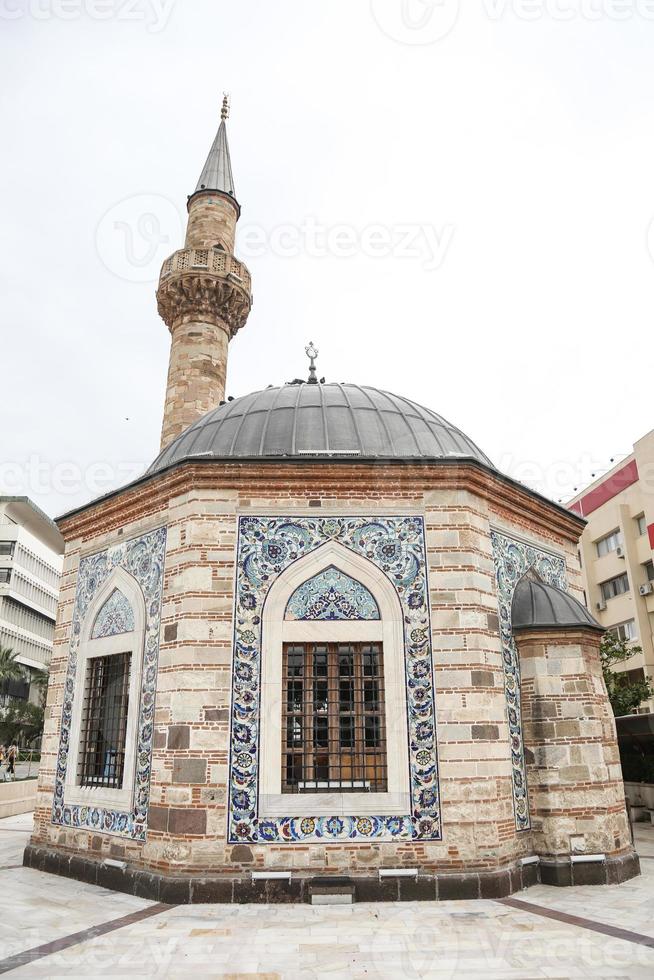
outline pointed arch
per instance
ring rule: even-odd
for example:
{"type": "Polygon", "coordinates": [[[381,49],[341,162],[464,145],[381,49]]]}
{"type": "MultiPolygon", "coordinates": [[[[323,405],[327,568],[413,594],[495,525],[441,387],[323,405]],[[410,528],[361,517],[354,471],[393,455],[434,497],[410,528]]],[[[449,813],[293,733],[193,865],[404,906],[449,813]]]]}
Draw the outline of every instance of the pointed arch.
{"type": "Polygon", "coordinates": [[[133,613],[133,632],[143,631],[145,624],[145,603],[142,591],[136,579],[121,567],[115,567],[89,604],[83,619],[80,641],[82,643],[87,642],[92,639],[93,629],[100,612],[115,591],[120,592],[126,599],[133,613]]]}
{"type": "Polygon", "coordinates": [[[305,621],[318,620],[377,620],[381,618],[376,600],[364,585],[335,566],[331,565],[308,579],[293,592],[286,606],[284,619],[305,621]]]}
{"type": "Polygon", "coordinates": [[[402,621],[402,610],[396,590],[386,575],[370,560],[352,551],[338,542],[330,541],[297,560],[278,576],[268,592],[263,609],[264,624],[271,614],[269,610],[274,609],[274,615],[279,617],[279,607],[282,606],[281,619],[293,593],[305,582],[333,566],[346,575],[360,583],[374,598],[383,618],[402,621]]]}
{"type": "Polygon", "coordinates": [[[66,802],[86,806],[107,806],[127,810],[133,805],[138,714],[139,714],[146,618],[145,598],[137,580],[121,567],[117,566],[111,572],[88,605],[82,621],[75,673],[75,691],[80,693],[74,697],[70,730],[71,757],[66,771],[65,788],[66,802]],[[120,785],[83,783],[79,773],[83,754],[83,735],[85,723],[85,702],[93,668],[92,661],[97,658],[110,658],[114,656],[127,658],[125,689],[124,741],[120,750],[124,758],[120,785]],[[122,596],[132,614],[130,631],[109,631],[100,636],[94,635],[94,627],[100,615],[115,594],[122,596]]]}
{"type": "Polygon", "coordinates": [[[408,726],[406,700],[404,635],[402,607],[396,589],[383,571],[370,560],[335,541],[329,541],[296,561],[277,577],[268,591],[262,610],[261,717],[259,816],[277,816],[288,811],[301,814],[305,811],[316,816],[338,812],[404,814],[410,811],[409,773],[407,763],[408,726]],[[388,787],[386,792],[341,793],[332,791],[324,794],[282,794],[282,731],[283,697],[282,678],[283,644],[289,642],[340,642],[382,641],[383,647],[384,711],[385,717],[388,787]],[[285,615],[289,600],[302,585],[332,567],[361,585],[376,603],[380,618],[367,620],[288,620],[285,615]]]}
{"type": "Polygon", "coordinates": [[[97,614],[92,629],[91,638],[95,639],[132,632],[134,628],[134,613],[128,599],[119,589],[115,588],[97,614]]]}

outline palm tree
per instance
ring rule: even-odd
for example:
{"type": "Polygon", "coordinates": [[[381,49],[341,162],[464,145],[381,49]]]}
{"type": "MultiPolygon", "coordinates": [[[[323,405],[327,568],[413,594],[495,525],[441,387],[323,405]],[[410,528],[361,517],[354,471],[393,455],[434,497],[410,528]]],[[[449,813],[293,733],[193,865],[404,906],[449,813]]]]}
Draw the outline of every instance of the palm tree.
{"type": "Polygon", "coordinates": [[[23,679],[25,675],[23,668],[17,660],[17,656],[9,647],[0,647],[0,688],[12,681],[23,679]]]}

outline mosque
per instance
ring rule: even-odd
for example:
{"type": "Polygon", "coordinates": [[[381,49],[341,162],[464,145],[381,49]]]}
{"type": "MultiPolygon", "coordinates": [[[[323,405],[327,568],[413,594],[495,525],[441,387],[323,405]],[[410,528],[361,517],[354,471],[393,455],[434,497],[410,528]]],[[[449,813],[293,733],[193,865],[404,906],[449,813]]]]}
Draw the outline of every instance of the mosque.
{"type": "Polygon", "coordinates": [[[165,902],[331,902],[502,897],[538,882],[557,885],[617,883],[639,873],[627,819],[614,723],[597,656],[602,629],[582,604],[578,544],[584,520],[499,472],[485,453],[457,427],[408,398],[364,385],[319,380],[312,345],[308,378],[225,401],[229,341],[247,322],[252,300],[250,273],[234,254],[239,214],[226,131],[226,102],[218,132],[188,206],[186,243],[163,263],[156,301],[172,338],[160,453],[140,480],[59,518],[65,553],[33,835],[23,858],[28,866],[165,902]]]}

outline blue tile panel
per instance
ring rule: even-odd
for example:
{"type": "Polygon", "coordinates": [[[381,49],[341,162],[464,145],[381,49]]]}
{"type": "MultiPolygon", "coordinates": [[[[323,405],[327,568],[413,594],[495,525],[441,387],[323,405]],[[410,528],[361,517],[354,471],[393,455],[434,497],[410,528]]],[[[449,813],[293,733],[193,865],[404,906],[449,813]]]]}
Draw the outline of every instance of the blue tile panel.
{"type": "MultiPolygon", "coordinates": [[[[166,537],[166,529],[162,528],[80,560],[73,616],[68,668],[66,676],[59,752],[57,762],[52,813],[52,824],[99,831],[137,840],[145,840],[150,789],[153,726],[159,646],[159,638],[166,537]],[[85,614],[92,600],[114,569],[120,567],[138,582],[143,593],[145,609],[145,631],[142,678],[137,733],[137,757],[132,808],[126,812],[97,807],[66,804],[64,790],[69,757],[73,698],[82,696],[83,692],[75,690],[78,648],[85,614]]],[[[76,746],[72,746],[70,762],[74,764],[76,746]]]]}
{"type": "Polygon", "coordinates": [[[107,637],[131,632],[135,629],[134,613],[126,596],[118,589],[114,589],[98,613],[92,630],[92,639],[107,637]]]}
{"type": "Polygon", "coordinates": [[[367,588],[359,582],[332,566],[303,583],[292,595],[287,605],[285,617],[288,620],[380,620],[380,614],[376,601],[367,588]]]}
{"type": "Polygon", "coordinates": [[[519,580],[532,567],[544,582],[566,591],[566,571],[564,559],[493,530],[491,536],[498,595],[500,628],[511,750],[514,807],[516,827],[519,831],[531,829],[521,715],[519,657],[512,633],[511,608],[515,588],[519,580]]]}
{"type": "Polygon", "coordinates": [[[275,843],[349,841],[425,841],[441,839],[441,824],[424,521],[415,517],[337,517],[323,518],[243,517],[239,519],[229,778],[229,842],[275,843]],[[411,810],[404,815],[290,816],[258,819],[258,775],[260,744],[261,646],[262,608],[269,590],[276,578],[294,562],[332,540],[372,562],[395,588],[403,611],[405,676],[408,717],[407,763],[409,767],[411,810]]]}

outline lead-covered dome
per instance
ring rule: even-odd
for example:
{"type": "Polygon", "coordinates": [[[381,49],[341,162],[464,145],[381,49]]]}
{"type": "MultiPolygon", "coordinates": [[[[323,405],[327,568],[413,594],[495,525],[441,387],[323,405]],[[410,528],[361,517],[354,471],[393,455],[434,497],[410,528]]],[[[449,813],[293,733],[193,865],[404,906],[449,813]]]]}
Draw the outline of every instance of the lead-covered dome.
{"type": "Polygon", "coordinates": [[[318,458],[351,457],[361,459],[473,459],[492,468],[492,462],[471,439],[439,415],[407,399],[375,388],[350,384],[319,384],[301,383],[268,388],[227,402],[203,416],[168,445],[155,460],[148,472],[158,471],[187,459],[318,458]]]}
{"type": "Polygon", "coordinates": [[[530,577],[529,573],[520,579],[516,586],[512,602],[512,627],[514,631],[525,630],[564,630],[584,628],[604,632],[604,630],[581,602],[571,595],[554,586],[530,577]]]}

